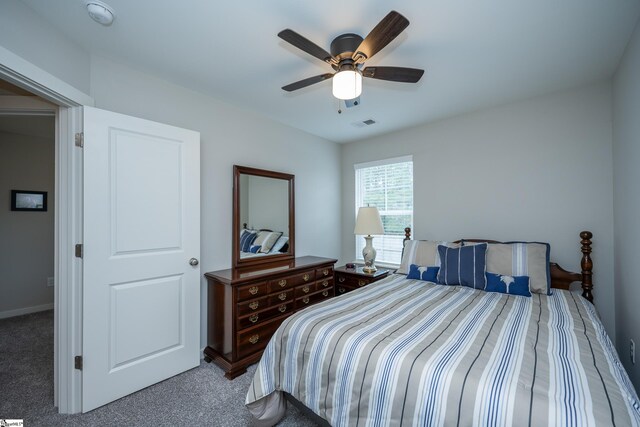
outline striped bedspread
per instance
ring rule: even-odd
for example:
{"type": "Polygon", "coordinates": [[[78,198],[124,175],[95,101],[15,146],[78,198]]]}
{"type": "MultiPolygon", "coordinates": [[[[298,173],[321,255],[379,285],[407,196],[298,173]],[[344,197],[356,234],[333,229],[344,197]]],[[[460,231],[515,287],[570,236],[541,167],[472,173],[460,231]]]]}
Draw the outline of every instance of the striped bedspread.
{"type": "Polygon", "coordinates": [[[247,395],[246,403],[249,410],[266,424],[274,424],[284,413],[283,391],[289,393],[333,426],[438,426],[442,425],[479,426],[640,426],[640,402],[593,307],[578,294],[555,289],[552,296],[535,294],[530,298],[491,293],[458,286],[444,286],[393,275],[384,280],[309,308],[285,320],[267,346],[247,395]]]}

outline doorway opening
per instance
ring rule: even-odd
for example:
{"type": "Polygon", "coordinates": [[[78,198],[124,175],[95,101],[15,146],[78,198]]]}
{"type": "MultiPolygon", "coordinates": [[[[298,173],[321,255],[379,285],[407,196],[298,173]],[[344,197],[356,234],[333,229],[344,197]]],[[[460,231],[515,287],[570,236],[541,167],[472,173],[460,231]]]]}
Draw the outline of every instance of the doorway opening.
{"type": "Polygon", "coordinates": [[[12,393],[13,399],[4,399],[2,413],[20,413],[20,406],[48,400],[54,410],[54,328],[55,282],[56,122],[57,106],[6,81],[0,80],[0,192],[0,300],[0,341],[7,343],[0,355],[0,370],[15,390],[29,390],[29,394],[12,393]]]}

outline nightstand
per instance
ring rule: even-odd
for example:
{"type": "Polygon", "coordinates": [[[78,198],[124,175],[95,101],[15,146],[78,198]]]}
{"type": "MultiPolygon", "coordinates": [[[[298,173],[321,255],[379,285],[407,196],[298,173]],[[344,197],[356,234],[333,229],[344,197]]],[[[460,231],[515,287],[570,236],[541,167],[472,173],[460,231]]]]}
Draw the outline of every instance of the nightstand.
{"type": "Polygon", "coordinates": [[[335,283],[335,292],[336,296],[346,293],[387,277],[390,271],[389,269],[382,268],[378,268],[376,272],[372,273],[364,273],[362,265],[356,265],[356,268],[350,269],[345,266],[341,266],[334,269],[335,283]]]}

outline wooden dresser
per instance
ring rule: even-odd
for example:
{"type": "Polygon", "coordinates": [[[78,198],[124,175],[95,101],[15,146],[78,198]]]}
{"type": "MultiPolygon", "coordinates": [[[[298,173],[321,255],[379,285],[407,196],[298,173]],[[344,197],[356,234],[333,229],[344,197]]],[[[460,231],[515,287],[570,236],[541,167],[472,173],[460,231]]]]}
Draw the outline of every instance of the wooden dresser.
{"type": "Polygon", "coordinates": [[[205,273],[208,283],[208,311],[207,336],[208,344],[204,351],[206,362],[213,361],[223,368],[227,378],[232,379],[246,371],[246,367],[258,361],[270,338],[285,318],[306,307],[334,296],[334,269],[335,259],[307,256],[296,258],[288,263],[243,269],[229,269],[205,273]]]}

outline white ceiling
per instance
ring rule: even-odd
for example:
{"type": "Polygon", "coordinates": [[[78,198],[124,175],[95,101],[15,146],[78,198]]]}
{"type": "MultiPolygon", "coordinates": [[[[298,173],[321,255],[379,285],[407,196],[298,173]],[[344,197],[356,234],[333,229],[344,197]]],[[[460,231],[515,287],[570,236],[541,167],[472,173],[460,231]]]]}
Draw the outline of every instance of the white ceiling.
{"type": "Polygon", "coordinates": [[[333,141],[348,142],[492,105],[577,86],[610,77],[616,68],[640,14],[640,0],[529,0],[351,1],[339,0],[309,1],[287,0],[211,1],[106,0],[116,11],[117,18],[111,27],[102,27],[87,16],[83,0],[22,0],[91,53],[106,56],[165,79],[270,117],[278,121],[333,141]],[[332,39],[341,33],[352,32],[365,36],[392,8],[405,15],[412,23],[400,36],[365,64],[423,68],[427,71],[420,82],[415,85],[364,79],[362,105],[337,114],[337,100],[332,97],[330,80],[289,94],[279,89],[285,84],[331,71],[329,66],[280,40],[276,35],[282,29],[291,28],[327,50],[332,39]],[[373,126],[357,127],[352,124],[371,118],[378,122],[373,126]]]}

